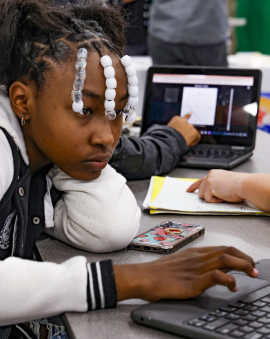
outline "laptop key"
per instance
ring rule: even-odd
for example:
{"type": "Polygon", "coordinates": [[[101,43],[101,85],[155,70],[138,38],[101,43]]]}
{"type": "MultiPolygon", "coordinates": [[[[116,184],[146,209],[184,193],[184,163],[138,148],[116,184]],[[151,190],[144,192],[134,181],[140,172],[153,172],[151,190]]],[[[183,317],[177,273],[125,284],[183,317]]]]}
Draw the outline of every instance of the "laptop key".
{"type": "Polygon", "coordinates": [[[230,303],[229,306],[237,308],[242,308],[246,306],[245,303],[239,302],[232,302],[234,303],[230,303]]]}
{"type": "Polygon", "coordinates": [[[242,326],[244,327],[240,327],[239,330],[246,333],[250,333],[250,332],[254,331],[254,328],[253,328],[249,326],[242,326]]]}
{"type": "Polygon", "coordinates": [[[235,311],[235,314],[240,315],[246,315],[250,312],[249,311],[242,309],[237,309],[239,310],[235,311]]]}
{"type": "Polygon", "coordinates": [[[244,320],[251,321],[253,321],[257,319],[257,317],[250,314],[247,315],[241,318],[244,320]]]}
{"type": "Polygon", "coordinates": [[[260,311],[262,310],[258,310],[256,311],[251,313],[251,315],[253,315],[257,317],[261,317],[266,315],[266,312],[260,311]]]}
{"type": "Polygon", "coordinates": [[[263,324],[257,321],[255,321],[250,323],[249,322],[249,326],[256,328],[256,329],[262,327],[263,325],[263,324]]]}
{"type": "Polygon", "coordinates": [[[242,309],[247,310],[251,312],[255,311],[259,308],[251,305],[248,305],[246,306],[242,309]]]}
{"type": "Polygon", "coordinates": [[[265,324],[269,324],[270,322],[270,318],[265,317],[261,317],[257,319],[257,321],[262,323],[265,324]]]}
{"type": "Polygon", "coordinates": [[[270,298],[268,295],[267,297],[260,299],[260,301],[268,303],[270,303],[270,298]]]}
{"type": "Polygon", "coordinates": [[[235,320],[239,319],[241,317],[239,315],[232,313],[229,314],[225,316],[226,319],[235,320]]]}
{"type": "Polygon", "coordinates": [[[270,306],[268,305],[264,307],[259,310],[269,313],[270,313],[270,306]]]}
{"type": "Polygon", "coordinates": [[[240,319],[237,320],[232,323],[235,324],[239,326],[243,326],[249,323],[247,322],[249,321],[244,320],[240,318],[240,319]]]}
{"type": "Polygon", "coordinates": [[[232,332],[231,331],[230,336],[232,336],[238,338],[244,337],[243,336],[245,333],[238,330],[236,330],[232,332]]]}
{"type": "Polygon", "coordinates": [[[270,329],[265,327],[263,327],[259,329],[258,328],[257,332],[263,334],[270,334],[270,329]]]}
{"type": "Polygon", "coordinates": [[[220,327],[230,322],[229,320],[222,318],[220,318],[215,321],[211,323],[207,324],[204,326],[203,327],[203,328],[208,330],[211,331],[215,330],[220,327]]]}
{"type": "Polygon", "coordinates": [[[199,321],[195,323],[196,328],[197,327],[201,327],[207,323],[204,321],[199,321]]]}
{"type": "Polygon", "coordinates": [[[217,319],[217,317],[206,315],[203,316],[198,319],[208,322],[211,322],[217,319]]]}
{"type": "Polygon", "coordinates": [[[234,307],[227,306],[225,307],[221,307],[219,310],[227,312],[232,312],[236,310],[236,308],[234,307]]]}
{"type": "Polygon", "coordinates": [[[238,326],[230,323],[218,329],[216,332],[223,334],[227,334],[232,331],[236,329],[238,326]]]}
{"type": "Polygon", "coordinates": [[[208,313],[210,314],[210,315],[219,317],[223,317],[228,314],[227,313],[227,312],[222,311],[218,310],[217,310],[213,312],[208,313]]]}
{"type": "Polygon", "coordinates": [[[262,338],[263,335],[257,332],[253,332],[253,333],[246,334],[243,339],[258,339],[262,338]]]}
{"type": "Polygon", "coordinates": [[[265,302],[257,301],[255,302],[253,302],[252,305],[255,306],[259,307],[263,307],[267,305],[265,302]]]}

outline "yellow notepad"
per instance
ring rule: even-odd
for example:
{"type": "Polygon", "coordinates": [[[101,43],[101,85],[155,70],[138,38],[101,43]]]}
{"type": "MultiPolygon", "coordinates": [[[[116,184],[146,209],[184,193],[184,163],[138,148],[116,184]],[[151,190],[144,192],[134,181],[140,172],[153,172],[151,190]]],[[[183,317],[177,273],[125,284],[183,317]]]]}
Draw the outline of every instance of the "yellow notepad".
{"type": "Polygon", "coordinates": [[[211,214],[216,215],[260,215],[265,215],[269,216],[270,214],[260,210],[246,201],[238,203],[229,203],[225,202],[221,203],[208,203],[198,197],[198,193],[187,193],[186,190],[192,183],[199,179],[175,178],[155,176],[151,178],[151,181],[148,193],[143,205],[144,209],[150,209],[150,214],[165,213],[188,214],[194,214],[207,215],[211,214]]]}

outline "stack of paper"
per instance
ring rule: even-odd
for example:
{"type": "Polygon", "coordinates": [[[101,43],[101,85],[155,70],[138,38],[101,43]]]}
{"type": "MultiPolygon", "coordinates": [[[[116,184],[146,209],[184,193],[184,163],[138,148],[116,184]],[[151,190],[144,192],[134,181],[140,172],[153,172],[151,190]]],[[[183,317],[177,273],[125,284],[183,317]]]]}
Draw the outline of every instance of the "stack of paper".
{"type": "Polygon", "coordinates": [[[192,214],[216,214],[221,215],[225,214],[228,215],[243,214],[262,215],[270,216],[269,213],[262,211],[246,201],[238,203],[229,203],[225,202],[219,203],[208,203],[204,200],[200,199],[197,192],[191,193],[187,193],[186,190],[190,185],[198,179],[173,178],[169,177],[158,177],[156,176],[151,178],[149,189],[143,204],[143,209],[150,209],[150,214],[163,213],[192,214]]]}

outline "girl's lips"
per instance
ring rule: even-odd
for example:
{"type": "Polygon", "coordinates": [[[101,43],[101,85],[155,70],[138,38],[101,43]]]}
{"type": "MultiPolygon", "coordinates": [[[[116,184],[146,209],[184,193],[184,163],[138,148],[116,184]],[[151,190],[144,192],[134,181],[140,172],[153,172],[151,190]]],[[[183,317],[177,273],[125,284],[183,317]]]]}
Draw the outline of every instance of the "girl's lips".
{"type": "Polygon", "coordinates": [[[92,160],[94,161],[88,161],[84,162],[87,166],[88,167],[92,169],[93,170],[101,170],[105,168],[108,163],[108,159],[107,161],[98,161],[92,160]]]}

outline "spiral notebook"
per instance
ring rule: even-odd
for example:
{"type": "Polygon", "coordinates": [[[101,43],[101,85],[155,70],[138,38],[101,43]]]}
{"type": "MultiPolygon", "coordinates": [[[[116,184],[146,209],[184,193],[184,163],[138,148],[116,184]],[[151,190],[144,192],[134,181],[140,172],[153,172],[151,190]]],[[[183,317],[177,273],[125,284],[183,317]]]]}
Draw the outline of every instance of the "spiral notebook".
{"type": "Polygon", "coordinates": [[[143,203],[143,209],[150,209],[150,214],[165,213],[186,214],[209,215],[249,215],[270,216],[270,214],[257,208],[253,205],[246,201],[238,203],[230,203],[226,202],[218,203],[208,203],[204,200],[200,199],[197,192],[191,193],[187,193],[186,190],[192,183],[199,179],[174,178],[168,177],[160,177],[156,176],[151,178],[150,184],[147,195],[143,203]]]}

